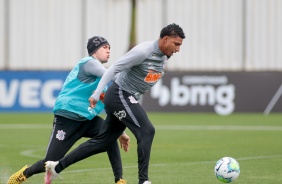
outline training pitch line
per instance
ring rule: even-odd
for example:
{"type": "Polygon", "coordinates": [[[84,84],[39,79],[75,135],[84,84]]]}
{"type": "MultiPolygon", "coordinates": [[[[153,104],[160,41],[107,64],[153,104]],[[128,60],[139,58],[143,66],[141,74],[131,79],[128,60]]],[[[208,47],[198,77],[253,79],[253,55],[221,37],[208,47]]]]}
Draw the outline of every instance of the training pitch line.
{"type": "MultiPolygon", "coordinates": [[[[166,163],[154,164],[150,164],[150,167],[164,167],[177,165],[185,165],[204,164],[215,164],[217,160],[213,160],[215,161],[207,161],[191,162],[173,163],[166,163]]],[[[111,166],[106,168],[102,168],[86,169],[77,170],[67,171],[62,172],[61,175],[64,175],[70,173],[81,173],[97,171],[112,170],[111,166]]],[[[236,158],[237,161],[244,160],[253,160],[266,159],[277,158],[281,158],[282,156],[282,155],[270,155],[266,156],[258,156],[248,157],[236,158]]],[[[137,168],[138,166],[136,165],[134,166],[123,166],[123,169],[128,169],[137,168]]],[[[0,176],[0,181],[3,180],[7,181],[5,180],[9,177],[7,176],[0,176]]],[[[37,175],[43,175],[43,173],[41,173],[37,175]]]]}
{"type": "MultiPolygon", "coordinates": [[[[257,131],[282,131],[282,126],[232,126],[214,125],[155,125],[156,130],[228,130],[257,131]]],[[[26,129],[47,129],[51,130],[52,128],[52,124],[48,125],[44,124],[45,125],[39,124],[0,124],[0,129],[26,129]]]]}
{"type": "MultiPolygon", "coordinates": [[[[186,165],[203,164],[214,164],[218,161],[216,160],[212,161],[208,161],[190,162],[174,163],[170,163],[154,164],[150,164],[150,167],[164,167],[176,165],[176,166],[181,165],[186,165]]],[[[248,157],[236,158],[237,161],[244,160],[252,160],[265,159],[278,158],[282,157],[282,155],[270,155],[268,156],[260,156],[248,157]]],[[[74,173],[89,172],[103,170],[112,170],[112,168],[110,167],[106,168],[102,168],[88,169],[77,170],[69,171],[65,171],[60,174],[67,173],[74,173]]],[[[134,166],[123,166],[124,170],[125,169],[137,168],[138,166],[136,165],[134,166]]]]}
{"type": "MultiPolygon", "coordinates": [[[[215,161],[205,161],[191,162],[173,163],[164,163],[154,164],[150,164],[150,167],[164,167],[176,165],[186,165],[203,164],[215,164],[217,160],[213,160],[215,161]]],[[[257,156],[247,157],[237,158],[235,159],[239,161],[248,160],[255,160],[264,159],[281,158],[282,156],[282,155],[270,155],[266,156],[257,156]]],[[[65,171],[60,174],[62,175],[70,173],[81,173],[97,171],[109,170],[113,170],[112,169],[111,167],[105,167],[107,168],[102,168],[84,169],[79,170],[65,171]]],[[[134,166],[123,166],[124,169],[128,169],[137,168],[138,166],[136,165],[134,166]]],[[[5,178],[6,179],[8,177],[0,177],[1,179],[5,178]]],[[[42,175],[42,174],[43,173],[39,174],[42,175]]]]}

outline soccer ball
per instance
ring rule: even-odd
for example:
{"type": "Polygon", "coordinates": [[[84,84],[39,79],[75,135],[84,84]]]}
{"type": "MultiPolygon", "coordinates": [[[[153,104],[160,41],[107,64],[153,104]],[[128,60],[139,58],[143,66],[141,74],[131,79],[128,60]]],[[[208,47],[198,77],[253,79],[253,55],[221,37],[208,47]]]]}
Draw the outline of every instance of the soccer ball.
{"type": "Polygon", "coordinates": [[[229,183],[237,179],[240,173],[240,169],[239,164],[234,158],[228,157],[224,157],[222,158],[216,162],[216,164],[214,170],[215,175],[217,179],[225,183],[229,183]]]}

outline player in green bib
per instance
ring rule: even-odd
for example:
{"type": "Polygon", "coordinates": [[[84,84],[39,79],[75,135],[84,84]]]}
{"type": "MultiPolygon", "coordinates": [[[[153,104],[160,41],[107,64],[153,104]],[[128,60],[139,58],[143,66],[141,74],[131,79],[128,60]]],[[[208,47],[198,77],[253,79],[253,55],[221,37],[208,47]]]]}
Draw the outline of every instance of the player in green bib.
{"type": "MultiPolygon", "coordinates": [[[[108,42],[105,38],[98,36],[94,36],[88,40],[87,48],[89,56],[81,59],[72,70],[67,77],[58,96],[53,109],[54,115],[53,128],[47,149],[45,158],[36,162],[30,166],[25,166],[20,170],[12,175],[8,180],[8,184],[20,184],[25,181],[34,174],[45,172],[45,162],[49,160],[58,160],[64,157],[64,156],[76,142],[78,140],[83,137],[92,138],[98,134],[103,123],[103,119],[98,115],[104,110],[103,93],[100,97],[96,107],[90,109],[88,99],[96,89],[101,78],[106,71],[106,69],[102,64],[107,62],[110,56],[110,46],[108,42]]],[[[126,181],[122,179],[122,164],[118,144],[116,140],[114,143],[107,147],[107,151],[113,170],[115,178],[115,182],[118,184],[126,184],[126,181]]],[[[124,132],[119,138],[122,148],[126,151],[128,151],[130,138],[124,132]]],[[[51,184],[53,177],[47,172],[45,176],[45,184],[51,184]]],[[[103,90],[104,93],[107,89],[107,85],[103,90]]]]}

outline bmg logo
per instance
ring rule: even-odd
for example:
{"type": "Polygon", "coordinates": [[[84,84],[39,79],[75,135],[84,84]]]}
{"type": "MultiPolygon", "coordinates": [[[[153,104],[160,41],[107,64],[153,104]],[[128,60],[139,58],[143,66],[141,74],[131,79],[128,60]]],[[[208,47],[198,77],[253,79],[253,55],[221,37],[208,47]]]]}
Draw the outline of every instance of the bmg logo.
{"type": "Polygon", "coordinates": [[[164,85],[161,79],[152,89],[151,92],[151,97],[157,99],[160,106],[165,106],[169,104],[173,106],[185,106],[189,105],[194,106],[214,106],[215,113],[222,115],[226,115],[230,114],[234,111],[235,107],[234,101],[235,97],[235,86],[232,84],[228,84],[227,76],[182,76],[182,84],[179,78],[172,78],[170,82],[170,88],[164,85]]]}

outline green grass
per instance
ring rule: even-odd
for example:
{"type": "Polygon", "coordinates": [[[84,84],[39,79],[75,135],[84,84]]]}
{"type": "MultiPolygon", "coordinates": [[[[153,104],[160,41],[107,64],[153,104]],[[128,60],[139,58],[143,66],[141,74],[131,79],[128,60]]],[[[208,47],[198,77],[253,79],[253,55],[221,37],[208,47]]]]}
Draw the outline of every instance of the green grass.
{"type": "MultiPolygon", "coordinates": [[[[222,157],[226,156],[230,156],[234,158],[239,162],[241,170],[240,177],[233,183],[242,184],[271,184],[282,183],[282,169],[281,165],[282,161],[282,114],[273,114],[266,116],[262,114],[235,114],[228,116],[219,116],[214,114],[164,113],[150,113],[149,116],[156,128],[156,133],[153,145],[150,164],[149,175],[153,184],[217,184],[222,183],[214,177],[213,171],[216,161],[222,157]]],[[[6,183],[9,176],[18,170],[26,164],[32,164],[44,157],[45,151],[51,131],[53,116],[52,114],[0,114],[0,183],[6,183]]],[[[109,184],[113,183],[113,176],[109,162],[106,154],[99,154],[77,163],[69,167],[61,173],[62,179],[54,180],[53,184],[109,184]]],[[[129,131],[127,132],[131,137],[131,148],[127,154],[122,151],[122,155],[124,170],[124,178],[131,184],[137,184],[137,162],[136,143],[135,139],[129,131]]],[[[35,184],[43,183],[44,174],[38,174],[28,179],[27,183],[35,184]]],[[[74,147],[86,140],[82,138],[74,147]]]]}

